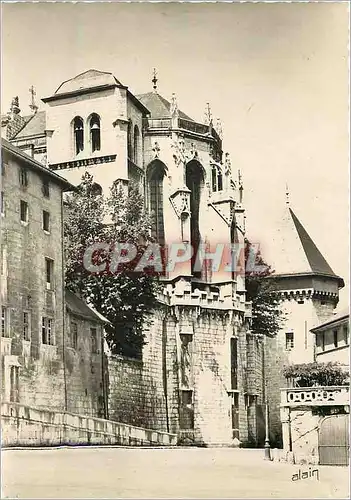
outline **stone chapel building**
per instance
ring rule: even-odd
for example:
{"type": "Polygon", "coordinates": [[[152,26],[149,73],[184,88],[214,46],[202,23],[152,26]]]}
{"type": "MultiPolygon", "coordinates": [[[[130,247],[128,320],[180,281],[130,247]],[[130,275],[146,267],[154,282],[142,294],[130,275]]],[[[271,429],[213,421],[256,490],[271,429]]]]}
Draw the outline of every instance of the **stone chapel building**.
{"type": "MultiPolygon", "coordinates": [[[[10,114],[1,122],[11,142],[74,184],[78,184],[84,172],[89,171],[103,193],[107,193],[113,182],[118,181],[127,188],[130,179],[138,182],[145,196],[146,207],[154,214],[153,236],[163,245],[189,243],[195,248],[204,243],[208,252],[214,252],[217,244],[244,243],[245,219],[241,178],[234,178],[228,154],[224,154],[220,129],[215,129],[210,112],[205,123],[198,123],[179,109],[174,94],[169,102],[158,93],[155,77],[153,92],[136,96],[111,73],[89,70],[61,84],[52,95],[44,98],[45,111],[39,111],[34,102],[31,117],[21,117],[18,100],[14,99],[10,114]]],[[[142,426],[178,433],[179,442],[210,445],[228,445],[239,442],[257,444],[259,429],[258,415],[262,415],[262,378],[257,372],[257,361],[262,355],[262,339],[254,338],[250,332],[251,305],[246,302],[244,277],[235,275],[223,265],[215,273],[206,265],[197,271],[194,257],[165,275],[161,309],[154,313],[153,325],[148,332],[142,361],[109,359],[110,391],[108,405],[109,418],[137,421],[142,426]],[[123,380],[129,397],[121,409],[121,384],[123,380]],[[138,380],[138,389],[130,392],[131,382],[128,376],[138,380]],[[129,363],[130,369],[120,373],[121,362],[129,363]]],[[[227,255],[228,264],[233,256],[227,255]]]]}

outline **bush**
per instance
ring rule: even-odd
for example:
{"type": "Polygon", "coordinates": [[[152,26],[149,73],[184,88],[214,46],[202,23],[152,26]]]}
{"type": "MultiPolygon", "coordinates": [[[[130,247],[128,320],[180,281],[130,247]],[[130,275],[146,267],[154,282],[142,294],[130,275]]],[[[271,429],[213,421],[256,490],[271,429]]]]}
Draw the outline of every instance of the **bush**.
{"type": "Polygon", "coordinates": [[[347,385],[349,382],[349,372],[344,370],[341,364],[337,362],[320,363],[314,362],[313,363],[289,365],[284,367],[283,372],[284,376],[288,379],[293,379],[297,387],[329,386],[347,385]]]}

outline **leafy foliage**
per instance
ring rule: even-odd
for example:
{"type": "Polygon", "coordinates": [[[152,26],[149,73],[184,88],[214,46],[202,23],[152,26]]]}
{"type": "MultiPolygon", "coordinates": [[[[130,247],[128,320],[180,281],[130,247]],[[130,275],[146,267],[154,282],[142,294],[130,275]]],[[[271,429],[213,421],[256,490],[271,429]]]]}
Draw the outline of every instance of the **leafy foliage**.
{"type": "Polygon", "coordinates": [[[252,330],[254,333],[272,336],[276,335],[281,328],[285,319],[285,316],[280,307],[280,301],[274,293],[274,279],[270,277],[273,272],[271,268],[264,260],[259,251],[255,254],[250,241],[245,239],[245,274],[246,300],[252,301],[252,330]],[[252,260],[254,254],[254,263],[252,260]]]}
{"type": "Polygon", "coordinates": [[[135,259],[139,258],[143,248],[149,241],[151,221],[144,209],[143,199],[137,185],[130,183],[127,196],[119,185],[114,184],[107,200],[95,191],[93,178],[89,173],[85,173],[77,192],[70,194],[64,202],[64,231],[66,274],[66,286],[86,300],[111,322],[106,329],[108,343],[112,353],[136,357],[140,357],[144,339],[143,330],[148,323],[151,310],[158,306],[156,295],[159,289],[159,280],[156,273],[133,272],[133,263],[119,265],[116,272],[109,272],[110,261],[108,255],[103,253],[93,256],[94,263],[106,262],[106,270],[98,273],[92,273],[86,270],[83,264],[83,256],[86,249],[95,242],[107,242],[112,249],[115,243],[131,243],[138,246],[139,252],[135,259]]]}
{"type": "Polygon", "coordinates": [[[320,363],[314,362],[313,363],[289,365],[284,367],[283,372],[284,376],[289,379],[293,379],[297,387],[329,386],[347,385],[349,378],[349,373],[343,369],[339,362],[320,363]]]}

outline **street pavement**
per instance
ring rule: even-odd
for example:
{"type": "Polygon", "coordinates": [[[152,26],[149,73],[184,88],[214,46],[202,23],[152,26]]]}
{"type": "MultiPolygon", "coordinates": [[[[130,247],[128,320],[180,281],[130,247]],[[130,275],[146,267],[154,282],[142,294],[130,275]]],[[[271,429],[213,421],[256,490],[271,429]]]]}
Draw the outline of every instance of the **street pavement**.
{"type": "Polygon", "coordinates": [[[255,449],[203,448],[150,449],[144,448],[100,447],[83,447],[79,448],[38,449],[8,449],[2,451],[2,498],[266,498],[349,498],[349,472],[347,467],[314,466],[310,468],[319,470],[319,479],[315,476],[292,481],[292,475],[309,470],[309,466],[301,466],[263,460],[264,451],[255,449]]]}

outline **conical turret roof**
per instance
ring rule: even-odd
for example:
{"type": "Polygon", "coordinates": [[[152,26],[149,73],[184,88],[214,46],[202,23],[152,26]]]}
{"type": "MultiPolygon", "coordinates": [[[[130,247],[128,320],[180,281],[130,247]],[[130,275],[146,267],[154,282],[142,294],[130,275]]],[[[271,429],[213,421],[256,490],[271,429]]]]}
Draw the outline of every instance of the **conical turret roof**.
{"type": "Polygon", "coordinates": [[[270,246],[272,250],[272,258],[269,262],[274,270],[274,275],[284,276],[291,275],[320,275],[332,277],[339,281],[339,286],[344,286],[343,281],[340,277],[336,275],[292,209],[288,205],[281,222],[272,236],[270,246]]]}

